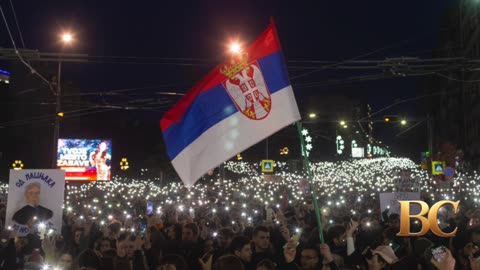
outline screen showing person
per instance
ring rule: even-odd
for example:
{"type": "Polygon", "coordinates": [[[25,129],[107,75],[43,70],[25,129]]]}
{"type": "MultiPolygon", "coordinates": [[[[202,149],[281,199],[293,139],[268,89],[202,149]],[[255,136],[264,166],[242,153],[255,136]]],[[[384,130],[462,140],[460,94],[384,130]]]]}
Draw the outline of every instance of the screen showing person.
{"type": "Polygon", "coordinates": [[[35,182],[27,185],[25,189],[24,197],[27,205],[26,205],[14,213],[12,220],[19,224],[23,225],[27,225],[28,222],[33,220],[35,216],[37,221],[45,221],[51,219],[54,213],[51,210],[40,205],[41,187],[40,183],[35,183],[35,182]]]}
{"type": "Polygon", "coordinates": [[[108,152],[108,145],[106,142],[102,141],[94,152],[91,153],[90,158],[91,165],[95,167],[96,168],[97,178],[96,180],[109,180],[110,178],[110,166],[106,162],[111,160],[111,156],[108,152]]]}

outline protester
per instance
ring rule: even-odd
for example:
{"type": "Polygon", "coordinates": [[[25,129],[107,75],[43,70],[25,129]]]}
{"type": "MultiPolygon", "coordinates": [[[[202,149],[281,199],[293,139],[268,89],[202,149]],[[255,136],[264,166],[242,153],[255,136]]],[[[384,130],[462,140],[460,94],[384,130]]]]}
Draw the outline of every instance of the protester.
{"type": "MultiPolygon", "coordinates": [[[[41,239],[37,230],[24,237],[14,237],[7,229],[0,234],[0,270],[13,270],[31,268],[74,270],[81,269],[142,270],[213,270],[265,270],[274,269],[285,270],[308,269],[334,270],[338,269],[385,270],[407,269],[416,270],[480,270],[480,213],[474,203],[462,201],[462,208],[455,216],[449,211],[439,211],[438,224],[445,231],[458,227],[457,235],[452,238],[440,238],[431,233],[418,237],[397,237],[401,217],[390,209],[380,209],[378,196],[365,193],[346,193],[334,198],[325,194],[319,195],[321,227],[318,223],[312,195],[302,189],[301,196],[293,186],[290,192],[284,184],[274,183],[263,183],[248,184],[248,180],[228,181],[213,180],[201,180],[196,189],[188,190],[177,184],[160,187],[152,182],[143,183],[139,181],[89,184],[78,186],[66,185],[63,230],[49,233],[41,239]],[[444,245],[446,251],[441,259],[432,256],[431,249],[444,245]],[[155,205],[153,213],[146,215],[146,201],[153,201],[155,205]]],[[[418,230],[420,225],[412,220],[411,231],[418,230]]],[[[433,198],[442,196],[432,190],[433,198]]]]}

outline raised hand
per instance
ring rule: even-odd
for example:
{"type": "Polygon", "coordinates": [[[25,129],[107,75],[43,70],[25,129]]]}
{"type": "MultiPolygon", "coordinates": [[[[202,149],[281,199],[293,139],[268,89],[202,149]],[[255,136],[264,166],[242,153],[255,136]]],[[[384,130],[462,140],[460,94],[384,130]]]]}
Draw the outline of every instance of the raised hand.
{"type": "Polygon", "coordinates": [[[285,260],[287,263],[291,263],[295,259],[296,255],[296,245],[295,241],[291,239],[292,240],[289,240],[284,248],[283,253],[285,260]]]}
{"type": "Polygon", "coordinates": [[[393,250],[390,246],[382,245],[383,246],[378,246],[374,251],[373,249],[372,254],[377,254],[381,256],[388,264],[392,264],[398,261],[398,259],[393,250]]]}
{"type": "MultiPolygon", "coordinates": [[[[454,270],[455,266],[455,260],[451,254],[452,253],[448,250],[450,249],[445,248],[446,252],[446,254],[444,258],[439,262],[438,262],[433,258],[431,259],[431,263],[439,270],[454,270]]],[[[471,270],[476,270],[479,268],[473,268],[472,266],[471,270]]]]}
{"type": "Polygon", "coordinates": [[[212,264],[213,254],[207,254],[201,258],[198,259],[199,262],[202,268],[202,270],[211,270],[212,268],[212,264]],[[206,261],[203,260],[206,259],[206,261]],[[207,258],[205,257],[208,256],[207,258]]]}
{"type": "Polygon", "coordinates": [[[324,261],[327,263],[329,263],[333,261],[333,256],[328,245],[324,243],[323,243],[321,244],[320,245],[320,254],[324,257],[324,261]]]}
{"type": "Polygon", "coordinates": [[[359,223],[353,220],[348,224],[346,232],[346,234],[347,237],[352,237],[353,235],[353,234],[359,225],[359,223]]]}
{"type": "Polygon", "coordinates": [[[135,250],[141,250],[143,245],[144,245],[145,241],[140,235],[137,235],[135,239],[134,246],[135,246],[135,250]]]}

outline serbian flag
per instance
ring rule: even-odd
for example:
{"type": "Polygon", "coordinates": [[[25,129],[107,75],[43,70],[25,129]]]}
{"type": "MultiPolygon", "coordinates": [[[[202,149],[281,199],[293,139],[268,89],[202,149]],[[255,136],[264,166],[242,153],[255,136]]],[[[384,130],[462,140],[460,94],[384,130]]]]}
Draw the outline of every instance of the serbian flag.
{"type": "Polygon", "coordinates": [[[175,105],[163,116],[160,123],[168,154],[175,169],[186,186],[191,187],[202,176],[208,171],[286,126],[295,122],[301,118],[298,109],[292,88],[289,81],[285,62],[273,21],[253,44],[218,66],[199,82],[175,105]]]}

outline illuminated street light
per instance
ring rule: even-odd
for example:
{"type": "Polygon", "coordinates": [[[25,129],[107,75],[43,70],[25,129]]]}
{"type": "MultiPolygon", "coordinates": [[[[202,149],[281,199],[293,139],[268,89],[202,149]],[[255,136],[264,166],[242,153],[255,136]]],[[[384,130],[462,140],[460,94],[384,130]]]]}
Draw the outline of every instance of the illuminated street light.
{"type": "Polygon", "coordinates": [[[402,119],[400,123],[402,125],[406,125],[407,123],[408,122],[404,119],[402,119]]]}
{"type": "Polygon", "coordinates": [[[389,117],[385,117],[384,120],[386,122],[390,122],[390,118],[389,117]]]}
{"type": "Polygon", "coordinates": [[[345,128],[345,129],[349,127],[346,125],[344,125],[343,128],[345,128]]]}
{"type": "Polygon", "coordinates": [[[53,136],[54,136],[52,152],[52,168],[57,168],[57,160],[58,142],[60,131],[60,119],[65,115],[61,108],[61,86],[62,64],[62,56],[64,48],[70,45],[74,42],[74,36],[71,31],[67,31],[60,34],[60,41],[62,44],[61,52],[59,56],[58,64],[56,92],[55,95],[56,97],[55,102],[56,106],[55,107],[57,115],[55,119],[53,136]]]}
{"type": "Polygon", "coordinates": [[[62,43],[63,43],[67,45],[71,44],[73,41],[73,34],[69,32],[66,32],[61,35],[61,39],[62,43]]]}
{"type": "Polygon", "coordinates": [[[316,118],[316,114],[314,113],[310,113],[309,116],[309,118],[314,119],[312,118],[316,118]]]}
{"type": "Polygon", "coordinates": [[[340,120],[340,125],[343,126],[347,125],[346,124],[346,122],[342,120],[341,122],[340,120]]]}
{"type": "Polygon", "coordinates": [[[241,51],[241,45],[237,42],[232,42],[230,45],[230,49],[231,53],[236,54],[240,53],[241,51]]]}

